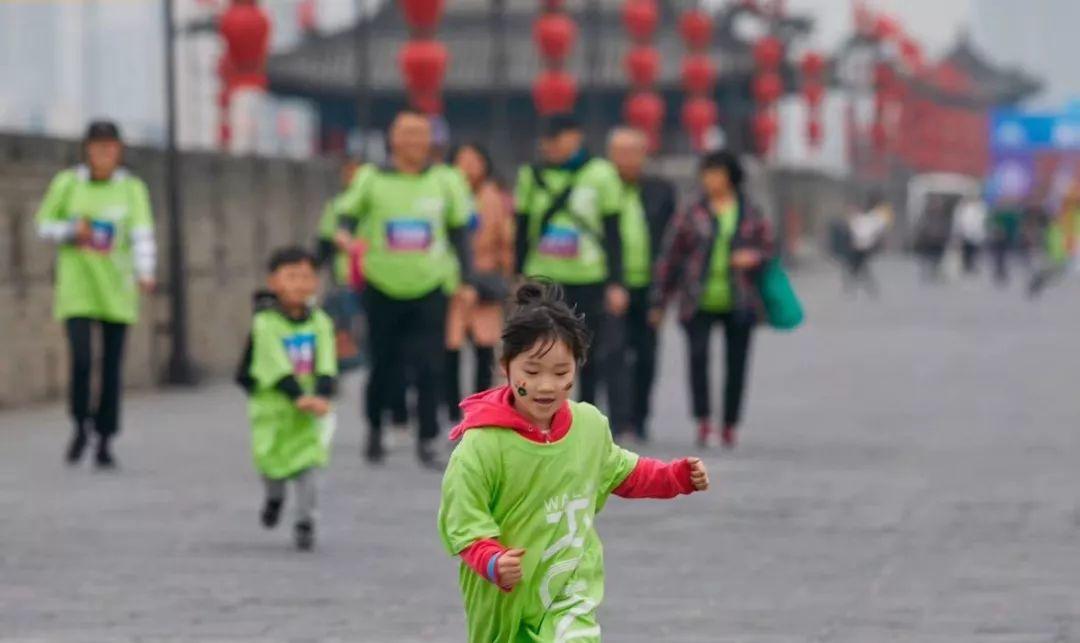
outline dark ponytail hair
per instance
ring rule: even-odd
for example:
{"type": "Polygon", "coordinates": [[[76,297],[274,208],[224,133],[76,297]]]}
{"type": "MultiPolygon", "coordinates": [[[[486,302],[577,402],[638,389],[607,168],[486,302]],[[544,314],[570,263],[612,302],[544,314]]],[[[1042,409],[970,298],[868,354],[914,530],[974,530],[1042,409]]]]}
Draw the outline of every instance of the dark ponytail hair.
{"type": "Polygon", "coordinates": [[[502,335],[502,363],[505,368],[514,358],[538,345],[537,356],[545,355],[559,341],[564,342],[569,348],[579,366],[584,364],[591,339],[583,318],[564,302],[562,288],[552,282],[531,280],[519,286],[513,295],[513,308],[504,327],[502,335]]]}

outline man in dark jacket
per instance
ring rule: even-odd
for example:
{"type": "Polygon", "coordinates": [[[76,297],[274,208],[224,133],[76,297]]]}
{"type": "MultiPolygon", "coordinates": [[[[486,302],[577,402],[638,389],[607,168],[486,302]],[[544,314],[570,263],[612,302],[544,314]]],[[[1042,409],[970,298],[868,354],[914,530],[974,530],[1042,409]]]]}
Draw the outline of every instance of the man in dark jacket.
{"type": "Polygon", "coordinates": [[[650,401],[656,367],[657,332],[649,323],[649,291],[652,281],[653,264],[658,254],[663,233],[676,208],[675,193],[672,183],[663,178],[643,175],[648,153],[648,139],[640,130],[623,127],[612,131],[608,143],[608,158],[615,165],[622,183],[620,218],[624,280],[630,295],[629,307],[624,315],[612,318],[606,339],[609,343],[608,368],[608,393],[613,430],[619,433],[629,433],[641,441],[646,440],[650,401]]]}

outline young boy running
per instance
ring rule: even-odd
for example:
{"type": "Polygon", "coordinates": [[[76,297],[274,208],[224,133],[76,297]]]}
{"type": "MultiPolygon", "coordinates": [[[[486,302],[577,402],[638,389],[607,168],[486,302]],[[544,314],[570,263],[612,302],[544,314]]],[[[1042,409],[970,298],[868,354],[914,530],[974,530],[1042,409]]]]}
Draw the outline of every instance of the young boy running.
{"type": "Polygon", "coordinates": [[[452,455],[444,478],[438,524],[445,547],[462,560],[460,579],[471,643],[510,643],[540,641],[601,641],[595,612],[603,597],[603,559],[594,519],[611,493],[628,498],[668,498],[709,488],[705,464],[693,457],[667,464],[638,456],[615,445],[606,418],[592,405],[567,401],[589,340],[583,320],[566,306],[557,287],[526,282],[516,293],[517,308],[505,324],[501,364],[511,384],[471,396],[461,404],[465,419],[450,436],[461,441],[452,455]]]}
{"type": "Polygon", "coordinates": [[[261,515],[262,524],[269,529],[277,525],[285,498],[287,480],[293,480],[296,494],[295,543],[300,550],[311,550],[315,540],[315,511],[317,503],[317,469],[326,465],[334,423],[330,400],[335,393],[337,369],[332,322],[326,314],[310,304],[316,293],[318,282],[315,258],[303,248],[291,247],[274,252],[270,262],[269,292],[258,295],[249,343],[237,379],[248,391],[254,462],[265,482],[266,496],[261,515]]]}

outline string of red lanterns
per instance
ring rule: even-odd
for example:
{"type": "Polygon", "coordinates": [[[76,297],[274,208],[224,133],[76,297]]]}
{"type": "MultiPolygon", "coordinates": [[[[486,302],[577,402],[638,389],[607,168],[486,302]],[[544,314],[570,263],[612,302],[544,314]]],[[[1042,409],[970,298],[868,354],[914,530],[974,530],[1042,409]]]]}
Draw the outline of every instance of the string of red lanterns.
{"type": "Polygon", "coordinates": [[[715,126],[719,118],[719,111],[716,103],[710,96],[716,80],[717,72],[712,60],[708,57],[708,46],[712,38],[713,26],[711,18],[702,9],[689,9],[682,14],[679,21],[679,31],[687,49],[682,68],[682,81],[686,97],[682,110],[681,117],[684,128],[688,131],[693,147],[698,150],[705,148],[707,132],[715,126]]]}
{"type": "Polygon", "coordinates": [[[825,93],[824,75],[825,69],[825,61],[821,54],[814,51],[809,51],[804,54],[801,63],[801,67],[803,83],[802,88],[808,114],[806,135],[809,146],[816,149],[820,146],[823,138],[823,127],[821,119],[821,108],[825,93]]]}
{"type": "Polygon", "coordinates": [[[565,70],[565,63],[571,52],[577,35],[576,24],[563,10],[562,0],[541,0],[542,12],[534,24],[534,41],[542,59],[544,68],[536,78],[533,88],[533,99],[537,112],[542,116],[573,111],[577,96],[577,83],[573,76],[565,70]]]}
{"type": "Polygon", "coordinates": [[[624,66],[631,83],[632,89],[624,104],[624,118],[627,123],[645,132],[649,139],[651,149],[655,151],[659,146],[661,131],[666,112],[666,106],[662,96],[653,90],[660,68],[660,55],[651,43],[659,22],[659,11],[656,0],[626,0],[623,9],[624,26],[634,44],[624,57],[624,66]]]}
{"type": "Polygon", "coordinates": [[[443,12],[444,0],[399,0],[399,6],[410,29],[410,39],[404,44],[399,52],[398,62],[412,106],[426,113],[435,114],[443,112],[442,90],[449,59],[449,54],[444,44],[435,39],[435,32],[443,12]]]}
{"type": "Polygon", "coordinates": [[[780,70],[784,55],[783,43],[774,35],[767,35],[758,40],[753,47],[753,54],[756,70],[756,75],[753,81],[752,90],[757,106],[752,126],[758,151],[763,156],[769,154],[773,147],[779,131],[778,121],[775,111],[775,104],[784,93],[784,85],[780,70]]]}

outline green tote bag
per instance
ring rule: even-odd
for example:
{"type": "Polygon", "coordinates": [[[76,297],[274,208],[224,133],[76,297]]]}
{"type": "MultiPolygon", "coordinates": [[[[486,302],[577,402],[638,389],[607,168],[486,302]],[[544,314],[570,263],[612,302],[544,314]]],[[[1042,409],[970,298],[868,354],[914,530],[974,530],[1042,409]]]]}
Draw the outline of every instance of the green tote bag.
{"type": "Polygon", "coordinates": [[[803,308],[779,259],[772,259],[760,272],[757,285],[764,307],[767,320],[770,326],[776,329],[788,331],[797,328],[802,322],[804,318],[803,308]]]}

